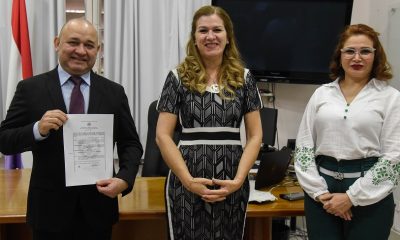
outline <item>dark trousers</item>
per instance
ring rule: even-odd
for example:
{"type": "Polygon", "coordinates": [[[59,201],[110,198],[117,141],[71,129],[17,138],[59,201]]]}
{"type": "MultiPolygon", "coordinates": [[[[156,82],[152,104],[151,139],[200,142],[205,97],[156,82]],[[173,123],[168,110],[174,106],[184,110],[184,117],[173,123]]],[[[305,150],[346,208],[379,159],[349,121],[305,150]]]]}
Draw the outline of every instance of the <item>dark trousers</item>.
{"type": "MultiPolygon", "coordinates": [[[[306,222],[308,234],[310,240],[387,240],[389,236],[391,228],[393,224],[394,210],[395,206],[394,203],[393,194],[388,195],[387,197],[372,205],[352,207],[351,209],[353,216],[351,221],[347,221],[326,212],[321,203],[317,202],[305,194],[305,208],[306,222]]],[[[367,171],[376,161],[349,160],[351,161],[341,163],[337,167],[337,161],[330,159],[317,159],[318,165],[333,171],[350,172],[367,171]]],[[[342,180],[338,180],[330,176],[320,173],[327,183],[330,193],[344,193],[358,178],[347,178],[342,180]]]]}
{"type": "Polygon", "coordinates": [[[33,240],[111,240],[112,232],[112,226],[105,228],[96,228],[92,226],[85,221],[84,217],[81,211],[78,211],[74,218],[73,222],[70,227],[63,231],[59,232],[53,232],[45,230],[37,229],[32,229],[33,236],[33,240]]]}

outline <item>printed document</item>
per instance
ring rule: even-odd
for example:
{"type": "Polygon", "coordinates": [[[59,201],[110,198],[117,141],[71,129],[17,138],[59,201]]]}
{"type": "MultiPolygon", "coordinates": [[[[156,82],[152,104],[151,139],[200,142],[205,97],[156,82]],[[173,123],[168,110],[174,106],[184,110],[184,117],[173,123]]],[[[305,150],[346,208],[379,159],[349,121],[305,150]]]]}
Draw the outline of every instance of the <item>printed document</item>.
{"type": "Polygon", "coordinates": [[[111,178],[113,171],[113,114],[68,114],[68,119],[63,128],[65,164],[66,186],[74,186],[95,184],[97,180],[111,178]]]}

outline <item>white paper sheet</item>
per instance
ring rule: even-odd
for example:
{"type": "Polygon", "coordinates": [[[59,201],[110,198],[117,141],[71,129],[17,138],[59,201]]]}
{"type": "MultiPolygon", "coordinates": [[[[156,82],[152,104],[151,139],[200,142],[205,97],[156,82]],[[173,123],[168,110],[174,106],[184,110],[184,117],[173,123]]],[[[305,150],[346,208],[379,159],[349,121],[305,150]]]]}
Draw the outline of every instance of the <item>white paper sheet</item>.
{"type": "Polygon", "coordinates": [[[260,191],[255,189],[255,180],[251,180],[249,181],[250,185],[250,189],[249,202],[263,203],[264,202],[271,202],[277,200],[277,198],[270,192],[260,191]]]}
{"type": "Polygon", "coordinates": [[[95,184],[97,180],[111,178],[113,169],[113,114],[68,114],[68,119],[63,128],[65,163],[66,186],[74,186],[95,184]]]}

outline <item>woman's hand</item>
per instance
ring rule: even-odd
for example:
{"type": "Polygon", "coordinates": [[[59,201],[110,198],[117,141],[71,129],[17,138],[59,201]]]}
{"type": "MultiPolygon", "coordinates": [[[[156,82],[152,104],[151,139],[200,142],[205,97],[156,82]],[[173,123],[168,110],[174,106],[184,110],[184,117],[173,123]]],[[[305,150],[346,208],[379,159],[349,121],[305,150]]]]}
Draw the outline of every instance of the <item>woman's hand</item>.
{"type": "Polygon", "coordinates": [[[352,216],[351,210],[350,210],[352,206],[352,201],[351,203],[350,199],[346,193],[333,193],[331,198],[327,201],[323,202],[323,208],[329,213],[342,218],[349,221],[351,220],[352,216]]]}
{"type": "Polygon", "coordinates": [[[204,178],[191,178],[184,186],[190,191],[200,196],[204,195],[208,189],[207,185],[208,186],[213,186],[212,180],[204,178]]]}
{"type": "Polygon", "coordinates": [[[332,198],[333,196],[332,194],[328,192],[329,193],[326,193],[322,194],[317,197],[317,200],[323,204],[324,204],[332,198]]]}
{"type": "Polygon", "coordinates": [[[214,185],[212,180],[211,179],[203,178],[193,178],[188,181],[188,182],[184,184],[185,188],[194,193],[200,196],[204,201],[209,202],[223,201],[225,198],[222,193],[224,191],[216,190],[211,190],[208,188],[212,188],[214,185]]]}
{"type": "Polygon", "coordinates": [[[226,191],[226,196],[231,194],[236,191],[242,186],[243,182],[239,180],[235,179],[231,180],[224,180],[216,179],[212,179],[213,184],[219,186],[220,189],[225,189],[226,191]]]}
{"type": "Polygon", "coordinates": [[[226,180],[212,179],[212,180],[204,178],[192,178],[185,186],[188,190],[200,196],[204,201],[212,203],[212,202],[216,202],[225,200],[227,196],[238,190],[242,186],[243,182],[237,179],[231,180],[226,180]]]}
{"type": "Polygon", "coordinates": [[[207,202],[214,202],[221,201],[225,200],[227,196],[238,190],[241,186],[242,182],[238,180],[226,180],[212,179],[213,187],[214,185],[216,189],[208,190],[202,197],[203,200],[207,202]]]}

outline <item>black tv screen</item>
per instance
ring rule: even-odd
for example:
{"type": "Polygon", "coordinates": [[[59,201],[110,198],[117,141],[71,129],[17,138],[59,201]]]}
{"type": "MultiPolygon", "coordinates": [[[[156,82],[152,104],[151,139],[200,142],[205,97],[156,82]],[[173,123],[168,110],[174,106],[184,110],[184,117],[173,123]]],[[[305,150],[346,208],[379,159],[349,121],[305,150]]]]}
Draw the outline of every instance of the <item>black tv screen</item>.
{"type": "Polygon", "coordinates": [[[329,73],[329,63],[340,34],[346,25],[350,24],[353,0],[213,0],[211,4],[221,7],[229,13],[234,25],[235,35],[238,42],[239,49],[247,68],[249,68],[258,81],[284,83],[319,84],[330,82],[329,73]]]}

